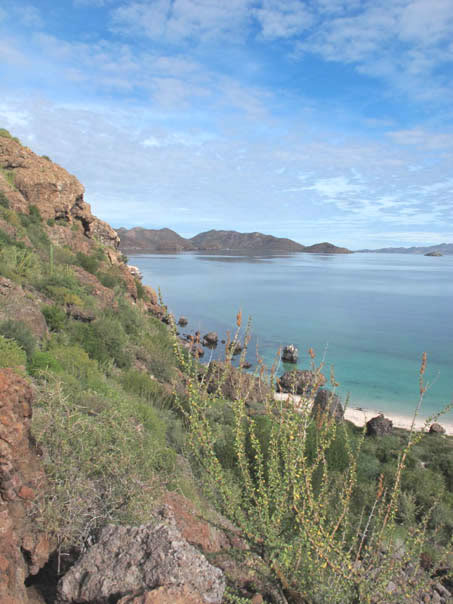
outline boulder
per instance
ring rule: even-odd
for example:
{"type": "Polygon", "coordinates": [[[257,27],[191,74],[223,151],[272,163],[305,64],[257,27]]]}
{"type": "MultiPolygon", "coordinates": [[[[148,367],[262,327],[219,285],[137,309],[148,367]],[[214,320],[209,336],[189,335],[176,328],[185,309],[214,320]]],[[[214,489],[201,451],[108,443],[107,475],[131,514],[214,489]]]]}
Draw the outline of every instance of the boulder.
{"type": "Polygon", "coordinates": [[[101,531],[99,541],[90,548],[60,580],[57,589],[57,604],[82,604],[86,603],[107,604],[114,601],[137,604],[183,602],[184,593],[188,602],[195,604],[221,604],[225,588],[225,580],[222,571],[209,563],[206,558],[185,540],[171,518],[167,517],[155,524],[143,525],[138,527],[109,525],[101,531]]]}
{"type": "Polygon", "coordinates": [[[308,394],[313,390],[316,390],[325,384],[326,380],[325,376],[321,373],[317,374],[313,371],[309,370],[302,370],[294,369],[283,374],[277,381],[277,391],[282,392],[301,395],[308,394]]]}
{"type": "Polygon", "coordinates": [[[318,418],[325,415],[332,417],[337,421],[342,421],[344,416],[344,410],[338,395],[327,389],[319,389],[313,403],[312,414],[318,418]]]}
{"type": "Polygon", "coordinates": [[[429,433],[432,434],[445,434],[446,431],[444,427],[438,423],[434,423],[430,426],[429,433]]]}
{"type": "Polygon", "coordinates": [[[269,384],[264,380],[244,372],[228,363],[217,361],[210,361],[206,374],[203,376],[206,381],[207,391],[211,394],[215,394],[219,393],[222,397],[228,400],[235,400],[244,399],[249,403],[263,403],[271,394],[271,390],[269,384]]]}
{"type": "Polygon", "coordinates": [[[217,346],[218,342],[218,334],[215,332],[209,332],[203,336],[203,344],[208,347],[212,348],[217,346]]]}
{"type": "Polygon", "coordinates": [[[366,432],[367,436],[381,436],[390,435],[393,430],[393,424],[391,420],[387,418],[386,419],[382,413],[377,416],[373,418],[366,423],[366,432]]]}
{"type": "Polygon", "coordinates": [[[281,358],[283,362],[292,363],[297,363],[298,359],[298,351],[297,347],[291,344],[284,347],[282,353],[281,358]]]}
{"type": "Polygon", "coordinates": [[[188,322],[188,319],[186,317],[182,316],[181,316],[178,321],[178,325],[182,327],[183,327],[187,326],[188,322]]]}

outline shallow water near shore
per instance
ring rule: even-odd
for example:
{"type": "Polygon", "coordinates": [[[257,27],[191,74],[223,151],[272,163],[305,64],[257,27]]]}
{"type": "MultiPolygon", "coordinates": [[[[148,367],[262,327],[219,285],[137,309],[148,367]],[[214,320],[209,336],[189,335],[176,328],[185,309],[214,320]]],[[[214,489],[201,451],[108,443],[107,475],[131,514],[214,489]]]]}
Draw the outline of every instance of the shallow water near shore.
{"type": "MultiPolygon", "coordinates": [[[[271,366],[280,347],[293,342],[300,350],[299,368],[309,367],[308,348],[316,350],[318,360],[325,356],[326,365],[333,366],[341,395],[350,394],[350,405],[410,415],[417,405],[419,369],[422,353],[427,351],[428,365],[425,377],[431,385],[425,397],[420,415],[428,417],[453,400],[453,256],[433,257],[398,254],[363,254],[341,255],[307,254],[246,254],[238,252],[200,252],[175,254],[153,254],[129,256],[129,263],[138,266],[143,274],[143,282],[161,290],[164,301],[175,316],[186,315],[190,325],[180,331],[200,330],[201,334],[214,330],[223,338],[227,330],[234,332],[236,314],[240,308],[244,319],[251,315],[253,339],[247,357],[250,362],[256,362],[256,346],[267,365],[271,366]]],[[[294,367],[280,365],[278,372],[294,367]]],[[[444,418],[451,422],[453,415],[451,411],[444,418]]],[[[212,353],[206,350],[205,360],[212,353]]],[[[222,355],[218,349],[213,356],[222,355]]]]}

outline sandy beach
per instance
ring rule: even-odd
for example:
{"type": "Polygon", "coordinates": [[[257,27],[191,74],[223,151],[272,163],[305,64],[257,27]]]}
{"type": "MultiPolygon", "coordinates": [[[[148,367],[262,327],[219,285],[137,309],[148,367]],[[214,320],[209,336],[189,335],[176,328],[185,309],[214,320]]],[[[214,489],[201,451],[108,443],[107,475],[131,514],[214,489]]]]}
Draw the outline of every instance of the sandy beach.
{"type": "MultiPolygon", "coordinates": [[[[364,426],[366,422],[380,414],[380,411],[354,407],[348,407],[345,413],[345,419],[360,427],[364,426]]],[[[399,414],[387,413],[383,414],[392,421],[394,427],[409,430],[412,424],[412,417],[399,414]]],[[[453,422],[447,421],[442,421],[442,417],[437,421],[446,431],[446,435],[453,436],[453,422]]],[[[275,393],[275,398],[279,400],[286,400],[289,396],[296,404],[302,398],[298,395],[291,395],[284,393],[275,393]]],[[[415,423],[415,429],[419,432],[425,425],[425,418],[419,417],[415,423]]]]}

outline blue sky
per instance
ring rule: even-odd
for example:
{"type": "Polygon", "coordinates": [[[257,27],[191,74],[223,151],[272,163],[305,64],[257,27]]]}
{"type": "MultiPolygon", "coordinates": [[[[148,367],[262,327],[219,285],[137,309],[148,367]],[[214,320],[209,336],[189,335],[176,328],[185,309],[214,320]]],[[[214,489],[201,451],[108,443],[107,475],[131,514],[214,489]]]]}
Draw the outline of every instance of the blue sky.
{"type": "Polygon", "coordinates": [[[263,232],[292,238],[306,245],[325,240],[353,248],[453,242],[453,2],[449,0],[58,0],[0,0],[0,127],[6,127],[38,153],[45,154],[76,174],[86,187],[86,198],[97,215],[116,226],[171,227],[187,237],[212,228],[263,232]]]}

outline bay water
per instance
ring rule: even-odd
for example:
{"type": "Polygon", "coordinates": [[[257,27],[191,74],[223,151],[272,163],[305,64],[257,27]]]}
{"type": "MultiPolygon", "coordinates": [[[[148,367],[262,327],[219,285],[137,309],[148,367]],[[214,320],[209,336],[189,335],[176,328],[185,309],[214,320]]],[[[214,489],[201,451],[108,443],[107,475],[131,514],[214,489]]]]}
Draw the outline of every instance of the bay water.
{"type": "MultiPolygon", "coordinates": [[[[251,316],[253,337],[246,359],[256,364],[256,349],[269,368],[275,360],[279,348],[288,344],[295,344],[300,350],[299,368],[309,368],[308,348],[314,348],[317,361],[325,360],[325,375],[333,367],[341,396],[350,395],[350,406],[376,409],[384,412],[411,415],[417,404],[419,390],[418,379],[422,353],[427,352],[428,362],[425,378],[429,385],[421,411],[421,416],[428,417],[453,400],[453,256],[427,257],[420,255],[359,253],[346,255],[310,254],[255,254],[228,251],[169,254],[130,255],[129,263],[140,267],[145,284],[161,290],[164,302],[176,317],[183,315],[189,319],[189,325],[183,331],[216,331],[222,339],[228,330],[234,334],[237,313],[240,309],[245,322],[251,316]]],[[[215,352],[207,351],[204,360],[224,354],[220,346],[215,352]]],[[[294,366],[280,363],[277,370],[280,374],[294,366]]],[[[453,412],[449,412],[444,419],[453,420],[453,412]]]]}

